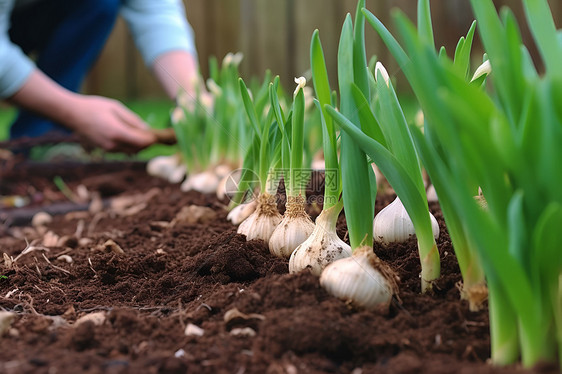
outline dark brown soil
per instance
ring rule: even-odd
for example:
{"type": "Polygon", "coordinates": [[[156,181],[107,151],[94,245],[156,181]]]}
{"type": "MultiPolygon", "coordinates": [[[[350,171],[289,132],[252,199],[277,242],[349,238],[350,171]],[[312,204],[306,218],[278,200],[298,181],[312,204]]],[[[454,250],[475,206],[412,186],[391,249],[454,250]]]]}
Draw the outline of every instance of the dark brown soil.
{"type": "MultiPolygon", "coordinates": [[[[461,280],[457,263],[437,203],[430,206],[442,228],[438,245],[442,256],[442,275],[432,295],[420,295],[420,268],[415,241],[387,248],[375,246],[375,252],[400,274],[400,304],[395,303],[388,315],[354,309],[345,303],[330,296],[320,287],[317,278],[307,273],[289,275],[287,261],[272,257],[262,241],[246,241],[227,220],[223,202],[211,195],[181,192],[178,186],[149,178],[137,164],[114,164],[105,169],[83,166],[67,166],[54,170],[43,164],[40,174],[22,165],[2,174],[1,193],[39,194],[35,205],[50,204],[65,197],[51,184],[54,175],[62,176],[72,190],[81,182],[107,199],[152,191],[135,214],[120,214],[106,207],[99,213],[86,212],[55,216],[46,230],[4,226],[0,244],[1,251],[15,259],[26,247],[26,240],[43,239],[46,231],[69,237],[47,251],[39,249],[19,257],[12,268],[0,263],[0,308],[18,314],[10,330],[1,337],[0,373],[335,373],[531,373],[515,367],[500,369],[489,366],[489,328],[487,311],[469,312],[467,304],[460,300],[456,283],[461,280]],[[211,222],[167,225],[182,208],[191,204],[212,208],[216,215],[211,222]],[[74,325],[78,318],[100,311],[106,318],[100,325],[90,321],[74,325]],[[201,328],[204,334],[186,336],[185,330],[189,323],[201,328]],[[103,244],[111,238],[125,253],[118,253],[103,244]],[[225,321],[235,308],[246,316],[225,321]],[[62,254],[72,257],[72,263],[56,259],[62,254]]],[[[390,203],[392,195],[378,197],[377,210],[390,203]]],[[[345,220],[342,214],[337,228],[341,237],[346,238],[345,220]]],[[[556,372],[555,368],[536,368],[536,372],[556,372]]],[[[313,217],[319,213],[318,208],[309,207],[313,217]]]]}

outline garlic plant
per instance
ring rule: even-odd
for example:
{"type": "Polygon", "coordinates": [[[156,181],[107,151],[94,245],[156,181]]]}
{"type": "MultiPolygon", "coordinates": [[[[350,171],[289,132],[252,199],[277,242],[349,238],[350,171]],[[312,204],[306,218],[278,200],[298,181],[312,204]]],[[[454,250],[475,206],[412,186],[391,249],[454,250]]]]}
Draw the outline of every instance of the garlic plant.
{"type": "MultiPolygon", "coordinates": [[[[321,275],[320,284],[333,295],[357,306],[384,311],[388,310],[392,298],[398,291],[395,274],[376,255],[372,250],[373,238],[372,224],[376,186],[372,169],[365,154],[350,135],[344,132],[341,136],[341,154],[340,163],[342,174],[342,190],[352,256],[335,261],[326,266],[321,275]]],[[[367,71],[363,67],[367,66],[364,47],[364,18],[361,11],[365,4],[365,0],[359,0],[354,28],[349,13],[347,16],[342,30],[338,52],[338,77],[340,98],[340,108],[339,112],[329,105],[323,105],[334,119],[336,113],[349,118],[354,128],[363,125],[354,102],[355,94],[370,96],[367,71]]]]}
{"type": "Polygon", "coordinates": [[[321,110],[319,110],[323,136],[323,167],[325,184],[324,189],[323,210],[316,219],[314,229],[311,235],[293,251],[289,260],[289,272],[294,273],[307,269],[313,274],[319,276],[327,265],[339,259],[351,256],[351,247],[338,237],[336,230],[337,219],[343,207],[343,203],[340,198],[341,192],[341,176],[338,159],[337,137],[331,117],[325,115],[322,105],[330,103],[331,96],[326,66],[318,29],[313,34],[310,51],[312,66],[312,72],[315,91],[318,97],[317,103],[321,110]]]}
{"type": "Polygon", "coordinates": [[[269,248],[271,253],[280,258],[289,258],[294,250],[309,237],[314,229],[314,224],[305,210],[306,197],[305,192],[305,187],[308,180],[303,165],[305,98],[303,89],[306,84],[305,77],[295,78],[296,86],[292,109],[290,138],[287,130],[289,123],[283,124],[284,119],[279,104],[276,100],[276,95],[271,88],[270,93],[272,106],[277,114],[278,121],[283,137],[284,154],[289,153],[289,157],[282,158],[287,199],[286,204],[286,210],[282,220],[273,233],[269,241],[269,248]]]}
{"type": "MultiPolygon", "coordinates": [[[[240,91],[243,101],[245,110],[254,130],[254,139],[248,153],[248,160],[245,160],[245,166],[250,167],[254,170],[244,170],[242,178],[250,174],[255,175],[259,180],[259,193],[257,197],[255,209],[239,226],[237,232],[246,235],[247,240],[260,239],[268,243],[274,230],[281,221],[282,217],[277,208],[276,195],[279,179],[276,169],[280,159],[280,147],[278,126],[274,123],[272,114],[258,116],[257,104],[251,98],[244,81],[240,77],[239,82],[240,91]]],[[[275,84],[279,81],[277,77],[275,84]]]]}
{"type": "Polygon", "coordinates": [[[415,228],[421,266],[421,291],[426,292],[432,289],[432,283],[440,276],[440,259],[434,235],[434,230],[428,206],[424,182],[419,159],[413,141],[410,128],[407,123],[391,81],[386,79],[387,74],[382,64],[377,64],[376,70],[377,76],[370,76],[370,86],[376,95],[374,100],[369,100],[367,96],[355,90],[353,98],[359,119],[355,120],[328,106],[328,111],[345,133],[353,139],[353,144],[366,152],[370,159],[376,163],[402,202],[415,228]],[[360,123],[360,127],[355,123],[360,123]]]}
{"type": "Polygon", "coordinates": [[[196,94],[195,99],[188,97],[186,92],[180,91],[176,100],[177,106],[171,114],[171,120],[182,156],[182,161],[190,174],[181,186],[182,191],[194,190],[205,193],[215,193],[222,179],[235,167],[239,167],[241,163],[241,151],[247,148],[252,139],[252,134],[249,130],[250,124],[240,109],[242,102],[239,91],[238,80],[239,76],[238,67],[242,56],[229,54],[225,58],[220,69],[215,58],[210,58],[210,77],[207,81],[208,90],[212,93],[212,105],[205,101],[211,96],[205,91],[203,85],[196,94]]]}
{"type": "MultiPolygon", "coordinates": [[[[374,240],[388,246],[390,243],[401,243],[408,240],[415,235],[415,229],[413,223],[399,197],[396,197],[392,203],[382,209],[375,217],[373,223],[374,240]]],[[[437,221],[434,216],[430,213],[431,224],[432,228],[433,236],[435,240],[439,237],[439,226],[437,221]]]]}

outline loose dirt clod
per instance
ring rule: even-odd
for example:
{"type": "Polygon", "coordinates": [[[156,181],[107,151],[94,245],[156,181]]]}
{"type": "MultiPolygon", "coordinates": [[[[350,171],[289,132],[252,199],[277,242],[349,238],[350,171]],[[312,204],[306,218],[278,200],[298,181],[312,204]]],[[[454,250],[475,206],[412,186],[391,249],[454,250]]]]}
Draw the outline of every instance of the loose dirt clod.
{"type": "MultiPolygon", "coordinates": [[[[265,316],[256,313],[246,314],[241,312],[236,308],[227,311],[224,315],[224,320],[226,324],[227,330],[234,330],[233,326],[244,325],[252,321],[257,321],[255,320],[261,321],[265,320],[265,316]]],[[[237,333],[239,334],[244,333],[239,331],[237,333]]]]}
{"type": "Polygon", "coordinates": [[[108,253],[112,252],[113,253],[120,254],[124,254],[125,252],[114,240],[110,239],[107,240],[107,241],[100,245],[99,245],[93,249],[101,251],[108,253]]]}
{"type": "Polygon", "coordinates": [[[216,212],[212,209],[205,207],[195,205],[191,205],[182,208],[178,213],[174,219],[171,224],[172,226],[180,223],[189,224],[200,223],[204,224],[209,222],[213,220],[216,216],[216,212]]]}
{"type": "Polygon", "coordinates": [[[72,257],[68,255],[61,255],[57,257],[57,261],[63,261],[67,263],[72,263],[73,261],[72,257]]]}
{"type": "Polygon", "coordinates": [[[91,322],[96,326],[100,326],[104,323],[106,319],[106,315],[105,312],[94,312],[85,315],[76,320],[75,324],[74,322],[74,327],[77,327],[86,322],[91,322]]]}
{"type": "Polygon", "coordinates": [[[48,247],[54,247],[58,244],[60,237],[52,231],[48,231],[44,236],[42,242],[43,246],[48,247]]]}

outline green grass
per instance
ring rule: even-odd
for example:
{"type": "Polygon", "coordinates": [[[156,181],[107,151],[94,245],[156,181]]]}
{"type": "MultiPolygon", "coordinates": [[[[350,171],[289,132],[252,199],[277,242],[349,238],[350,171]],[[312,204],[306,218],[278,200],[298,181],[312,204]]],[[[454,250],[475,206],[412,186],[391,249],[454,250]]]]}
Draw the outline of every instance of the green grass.
{"type": "Polygon", "coordinates": [[[0,106],[0,141],[8,140],[9,131],[9,127],[16,113],[16,111],[14,108],[5,106],[0,106]]]}
{"type": "MultiPolygon", "coordinates": [[[[152,100],[150,101],[145,100],[141,101],[132,101],[125,104],[142,118],[153,128],[165,128],[169,126],[169,117],[170,111],[174,104],[167,100],[152,100]]],[[[177,147],[175,146],[156,144],[141,151],[137,154],[137,158],[144,160],[147,160],[159,155],[169,155],[177,151],[177,147]]]]}

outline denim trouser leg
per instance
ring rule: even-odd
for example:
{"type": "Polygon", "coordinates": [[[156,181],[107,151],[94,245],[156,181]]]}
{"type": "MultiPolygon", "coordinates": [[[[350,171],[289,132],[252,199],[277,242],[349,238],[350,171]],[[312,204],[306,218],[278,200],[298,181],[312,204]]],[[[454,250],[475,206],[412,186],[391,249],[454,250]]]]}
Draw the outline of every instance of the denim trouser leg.
{"type": "MultiPolygon", "coordinates": [[[[21,47],[24,52],[28,53],[33,52],[37,55],[36,63],[38,68],[60,85],[72,91],[77,92],[89,70],[101,51],[114,25],[120,5],[120,0],[76,0],[72,1],[58,0],[44,0],[20,10],[16,9],[12,15],[12,26],[10,30],[10,36],[13,42],[21,47]]],[[[66,128],[25,110],[20,110],[10,130],[10,137],[13,139],[25,136],[33,137],[42,135],[50,131],[69,132],[66,128]]]]}

